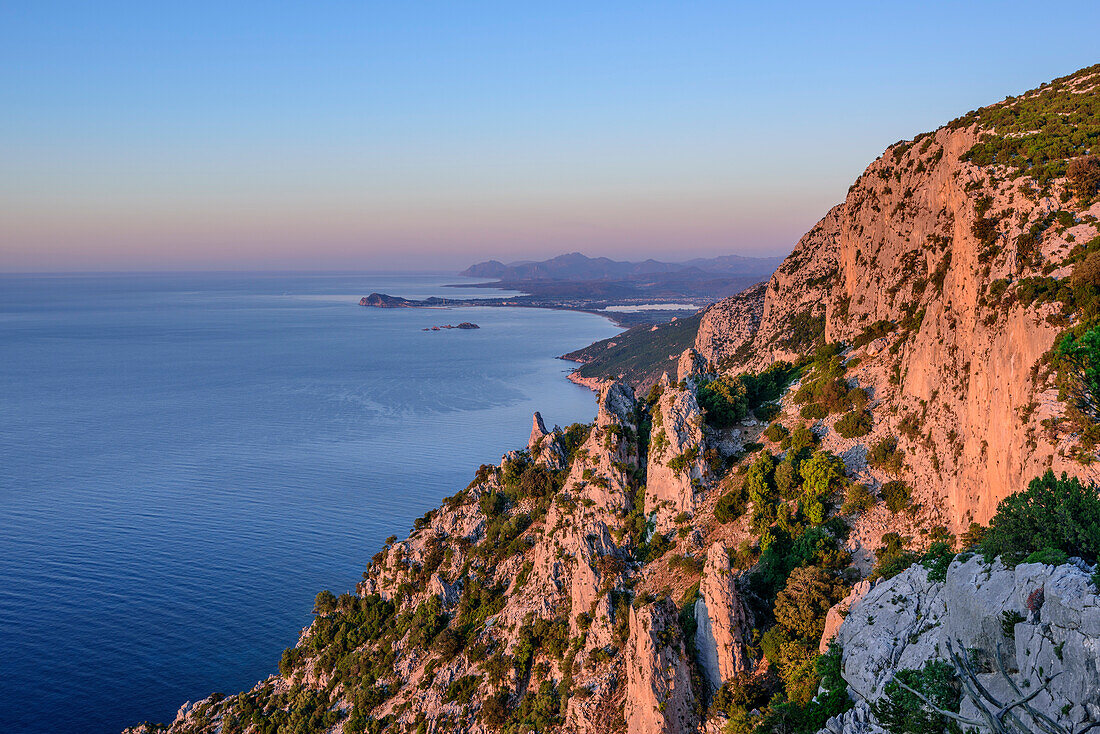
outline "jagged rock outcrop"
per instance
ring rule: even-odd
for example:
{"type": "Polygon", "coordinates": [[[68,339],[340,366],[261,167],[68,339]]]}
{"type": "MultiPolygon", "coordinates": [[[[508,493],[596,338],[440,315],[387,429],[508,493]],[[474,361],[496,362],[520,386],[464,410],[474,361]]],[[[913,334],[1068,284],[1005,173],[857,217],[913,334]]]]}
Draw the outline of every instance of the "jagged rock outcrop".
{"type": "Polygon", "coordinates": [[[734,296],[714,304],[706,309],[702,315],[694,347],[704,359],[711,363],[721,365],[727,358],[745,362],[745,350],[750,347],[761,320],[768,283],[761,283],[734,296]]]}
{"type": "Polygon", "coordinates": [[[704,417],[692,389],[682,389],[664,380],[662,394],[655,405],[647,466],[645,503],[647,516],[654,517],[657,532],[666,532],[674,527],[676,517],[682,512],[690,516],[695,510],[697,493],[701,491],[706,472],[703,426],[704,417]]]}
{"type": "Polygon", "coordinates": [[[580,461],[574,462],[566,482],[566,488],[589,500],[593,505],[613,512],[626,509],[633,499],[628,488],[630,473],[639,462],[636,440],[638,429],[635,412],[637,404],[632,391],[625,383],[614,381],[602,384],[597,400],[597,414],[593,428],[585,442],[577,452],[580,461]]]}
{"type": "Polygon", "coordinates": [[[745,643],[745,635],[748,628],[746,613],[737,591],[728,553],[722,543],[714,543],[708,551],[699,590],[700,596],[695,605],[694,612],[697,624],[695,643],[699,663],[712,689],[717,689],[725,681],[737,674],[749,670],[752,666],[745,643]]]}
{"type": "Polygon", "coordinates": [[[707,369],[707,362],[695,348],[689,348],[682,353],[678,361],[677,376],[677,381],[681,383],[686,383],[690,380],[694,380],[705,373],[707,369]]]}
{"type": "Polygon", "coordinates": [[[696,725],[695,701],[685,649],[678,625],[676,608],[667,600],[631,610],[630,623],[630,638],[627,645],[625,666],[627,683],[625,715],[627,730],[633,734],[681,734],[693,730],[696,725]]]}
{"type": "Polygon", "coordinates": [[[567,453],[562,443],[562,432],[556,428],[552,431],[547,431],[540,412],[535,412],[533,416],[532,427],[527,450],[532,460],[543,465],[552,470],[566,469],[567,459],[567,453]]]}
{"type": "Polygon", "coordinates": [[[544,437],[546,437],[549,433],[546,428],[540,412],[536,411],[533,415],[533,421],[532,429],[529,440],[528,448],[530,449],[538,445],[544,437]]]}
{"type": "MultiPolygon", "coordinates": [[[[1030,702],[1035,708],[1065,726],[1100,720],[1100,599],[1085,564],[1053,566],[1026,563],[1009,570],[998,561],[987,565],[979,555],[951,563],[944,581],[929,580],[929,571],[919,564],[876,586],[851,608],[835,639],[842,647],[842,673],[857,708],[830,721],[826,731],[841,734],[881,734],[868,705],[882,697],[885,686],[900,669],[920,669],[926,661],[946,658],[949,640],[957,650],[979,649],[991,657],[999,643],[1003,647],[1010,671],[1023,690],[1034,690],[1045,677],[1055,676],[1048,689],[1030,702]],[[1014,623],[1007,627],[1006,615],[1010,615],[1014,623]]],[[[998,672],[989,668],[978,676],[981,683],[998,696],[1012,696],[998,672]]],[[[960,712],[965,716],[974,716],[973,703],[965,699],[960,712]]]]}

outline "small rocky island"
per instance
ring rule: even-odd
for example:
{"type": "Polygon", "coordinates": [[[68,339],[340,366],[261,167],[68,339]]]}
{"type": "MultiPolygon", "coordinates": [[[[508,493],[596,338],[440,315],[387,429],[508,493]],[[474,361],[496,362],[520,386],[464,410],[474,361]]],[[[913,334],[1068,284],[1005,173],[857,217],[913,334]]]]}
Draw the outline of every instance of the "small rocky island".
{"type": "Polygon", "coordinates": [[[419,308],[442,307],[455,304],[455,300],[432,297],[422,300],[412,300],[375,292],[362,298],[359,303],[360,306],[380,308],[419,308]]]}
{"type": "Polygon", "coordinates": [[[481,328],[476,323],[468,322],[462,322],[454,326],[450,324],[439,326],[425,327],[422,331],[438,331],[446,329],[472,330],[481,328]]]}

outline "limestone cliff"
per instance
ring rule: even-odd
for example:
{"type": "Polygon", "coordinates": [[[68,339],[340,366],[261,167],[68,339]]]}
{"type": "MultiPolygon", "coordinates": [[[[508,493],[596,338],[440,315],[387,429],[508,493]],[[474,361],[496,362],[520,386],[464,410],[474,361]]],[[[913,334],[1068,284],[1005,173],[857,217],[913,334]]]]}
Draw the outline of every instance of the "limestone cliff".
{"type": "Polygon", "coordinates": [[[626,663],[627,676],[626,717],[627,730],[641,734],[674,734],[694,729],[696,722],[690,671],[674,608],[667,600],[631,612],[631,637],[628,643],[626,663]]]}
{"type": "MultiPolygon", "coordinates": [[[[846,198],[806,234],[767,284],[758,320],[752,308],[757,296],[748,292],[711,307],[704,315],[695,347],[710,361],[723,363],[732,370],[757,368],[779,359],[796,360],[820,340],[855,344],[848,356],[861,362],[849,376],[874,394],[881,420],[867,442],[887,434],[900,434],[912,485],[925,488],[928,503],[942,503],[946,519],[955,530],[990,518],[998,501],[1047,468],[1098,476],[1073,458],[1076,435],[1059,427],[1065,412],[1044,360],[1058,335],[1080,315],[1028,296],[1035,279],[1066,278],[1071,270],[1065,260],[1074,247],[1100,234],[1100,203],[1072,196],[1065,178],[1038,182],[1004,165],[977,165],[967,153],[990,133],[970,117],[891,147],[854,182],[846,198]]],[[[1071,94],[1094,100],[1100,73],[1091,70],[1062,85],[1071,94]]],[[[1037,92],[990,107],[1011,107],[1037,92]]]]}

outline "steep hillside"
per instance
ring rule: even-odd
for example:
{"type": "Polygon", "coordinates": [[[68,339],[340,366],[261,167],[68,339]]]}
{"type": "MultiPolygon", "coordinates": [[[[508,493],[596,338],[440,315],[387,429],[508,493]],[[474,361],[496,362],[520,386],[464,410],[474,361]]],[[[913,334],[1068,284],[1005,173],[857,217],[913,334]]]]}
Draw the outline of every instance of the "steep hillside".
{"type": "Polygon", "coordinates": [[[1089,156],[1100,137],[1100,66],[967,116],[941,129],[889,148],[799,245],[765,287],[715,305],[700,314],[694,344],[672,360],[661,349],[662,377],[641,397],[624,381],[600,382],[595,423],[548,431],[536,413],[528,446],[478,469],[471,484],[416,522],[407,539],[391,538],[365,571],[354,595],[318,594],[313,622],[280,661],[279,672],[247,692],[186,705],[168,726],[143,725],[133,731],[216,734],[288,732],[584,732],[768,734],[958,732],[953,716],[976,722],[977,731],[1080,733],[1100,726],[1096,584],[1100,583],[1100,500],[1091,463],[1100,391],[1100,161],[1089,156]],[[999,702],[1019,699],[1008,714],[983,723],[984,690],[999,702]]]}
{"type": "Polygon", "coordinates": [[[940,129],[891,146],[851,187],[845,201],[829,212],[801,241],[768,283],[758,327],[730,329],[735,298],[711,307],[703,316],[696,347],[707,358],[730,369],[757,368],[777,359],[794,359],[823,341],[851,344],[848,378],[871,390],[876,404],[874,432],[864,440],[896,435],[907,454],[906,479],[925,489],[928,501],[941,499],[953,529],[989,519],[999,500],[1019,488],[1021,480],[1050,468],[1080,473],[1092,459],[1092,440],[1067,418],[1050,352],[1061,333],[1094,317],[1095,282],[1087,255],[1100,248],[1095,178],[1066,179],[1067,160],[1100,149],[1100,68],[1093,67],[1039,89],[963,117],[940,129]]]}

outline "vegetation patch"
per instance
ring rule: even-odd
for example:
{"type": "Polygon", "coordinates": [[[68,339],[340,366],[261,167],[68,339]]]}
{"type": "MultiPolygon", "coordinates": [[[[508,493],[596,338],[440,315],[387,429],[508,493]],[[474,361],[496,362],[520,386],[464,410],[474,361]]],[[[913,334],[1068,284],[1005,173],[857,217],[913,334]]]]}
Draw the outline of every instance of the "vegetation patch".
{"type": "Polygon", "coordinates": [[[871,431],[873,424],[871,414],[865,410],[854,410],[842,416],[834,425],[834,428],[842,437],[850,439],[865,435],[871,431]]]}
{"type": "Polygon", "coordinates": [[[984,131],[976,144],[962,155],[961,159],[979,166],[1004,165],[1014,176],[1029,175],[1041,184],[1066,174],[1069,159],[1081,156],[1096,148],[1100,141],[1100,95],[1095,89],[1083,94],[1072,91],[1073,83],[1100,73],[1099,64],[1058,79],[1036,91],[972,112],[950,123],[950,127],[964,127],[975,123],[984,131]]]}

